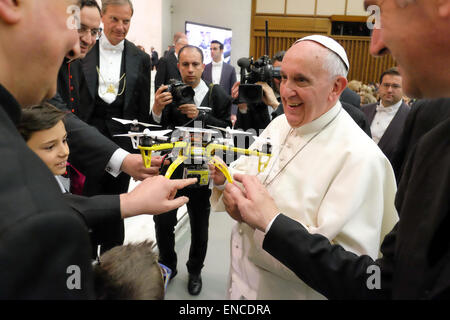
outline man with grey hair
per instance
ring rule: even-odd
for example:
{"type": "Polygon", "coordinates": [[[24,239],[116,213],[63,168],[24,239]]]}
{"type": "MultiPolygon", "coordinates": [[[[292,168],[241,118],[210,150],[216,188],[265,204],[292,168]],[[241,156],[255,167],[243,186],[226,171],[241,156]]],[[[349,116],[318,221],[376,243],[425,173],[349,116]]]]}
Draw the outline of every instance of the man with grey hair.
{"type": "MultiPolygon", "coordinates": [[[[261,135],[262,139],[269,138],[273,145],[272,156],[264,172],[259,172],[259,157],[242,157],[230,165],[232,174],[243,173],[254,175],[267,189],[270,195],[287,216],[306,225],[310,232],[322,234],[332,241],[359,255],[366,254],[374,258],[378,257],[381,240],[398,219],[394,204],[396,185],[394,174],[390,163],[372,140],[365,134],[342,108],[339,97],[347,84],[348,59],[344,50],[336,41],[324,36],[312,36],[301,39],[286,52],[281,67],[281,96],[285,113],[272,121],[261,135]]],[[[238,221],[233,228],[231,242],[230,299],[318,299],[324,297],[303,282],[290,270],[262,249],[264,233],[238,221]]],[[[215,187],[210,201],[217,211],[226,210],[233,218],[238,219],[240,214],[236,203],[223,196],[224,176],[215,169],[213,175],[215,187]]],[[[253,147],[257,147],[263,141],[256,141],[253,147]]]]}
{"type": "Polygon", "coordinates": [[[169,84],[169,79],[182,80],[182,78],[178,68],[178,56],[179,52],[184,46],[188,45],[188,40],[187,35],[181,32],[177,32],[174,36],[174,48],[172,49],[160,59],[158,65],[157,72],[155,76],[155,92],[161,86],[169,84]]]}
{"type": "MultiPolygon", "coordinates": [[[[411,113],[406,123],[404,141],[400,140],[400,149],[405,156],[395,203],[401,219],[385,238],[381,246],[382,257],[376,260],[366,255],[358,256],[320,235],[310,233],[306,225],[285,216],[282,207],[278,207],[263,186],[254,177],[237,175],[233,177],[245,185],[245,194],[233,185],[227,185],[225,194],[238,204],[240,215],[237,219],[265,232],[263,246],[264,250],[280,261],[304,281],[329,298],[340,299],[399,299],[403,300],[450,299],[449,199],[450,189],[450,121],[447,103],[448,99],[426,101],[424,106],[411,113]]],[[[450,60],[450,0],[435,1],[379,0],[364,0],[366,9],[372,9],[375,5],[382,21],[382,26],[373,30],[370,49],[371,55],[378,56],[390,54],[396,59],[402,78],[402,86],[408,96],[417,98],[450,98],[450,76],[448,67],[450,60]]]]}
{"type": "MultiPolygon", "coordinates": [[[[114,135],[126,133],[130,129],[110,118],[114,117],[130,120],[136,119],[147,124],[150,120],[150,56],[125,39],[128,33],[134,11],[132,2],[128,0],[102,0],[102,21],[104,26],[103,35],[82,61],[82,66],[85,77],[85,81],[80,84],[80,104],[75,113],[82,120],[95,127],[105,136],[130,153],[137,153],[132,147],[130,139],[126,138],[118,138],[114,135]]],[[[128,190],[130,178],[124,171],[114,177],[106,171],[102,175],[94,176],[87,176],[84,191],[84,195],[93,196],[100,194],[119,194],[128,190]]],[[[116,240],[102,246],[102,252],[116,245],[122,244],[124,237],[124,227],[122,222],[120,226],[112,226],[107,230],[115,235],[116,240]]]]}

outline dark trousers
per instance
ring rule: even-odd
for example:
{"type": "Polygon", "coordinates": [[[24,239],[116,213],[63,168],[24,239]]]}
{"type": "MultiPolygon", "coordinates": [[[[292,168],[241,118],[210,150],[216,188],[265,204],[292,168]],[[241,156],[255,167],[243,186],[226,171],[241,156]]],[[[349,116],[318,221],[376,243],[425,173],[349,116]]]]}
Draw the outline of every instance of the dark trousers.
{"type": "MultiPolygon", "coordinates": [[[[197,188],[186,188],[178,192],[178,196],[186,196],[190,199],[187,205],[190,222],[191,232],[191,242],[189,254],[189,258],[186,264],[189,274],[200,274],[206,256],[208,239],[209,218],[210,212],[210,204],[209,199],[212,191],[206,187],[199,187],[197,188]]],[[[175,251],[175,239],[174,230],[177,223],[177,209],[160,215],[154,216],[156,238],[159,250],[159,258],[160,262],[172,269],[176,271],[177,263],[177,255],[175,251]]]]}
{"type": "MultiPolygon", "coordinates": [[[[90,179],[87,176],[85,187],[83,192],[85,196],[105,195],[112,194],[110,195],[126,193],[129,187],[130,178],[127,174],[121,173],[116,179],[106,171],[97,179],[90,179]]],[[[93,254],[95,258],[97,254],[97,245],[100,245],[100,254],[116,246],[122,245],[124,240],[124,221],[121,220],[115,223],[105,224],[100,227],[96,233],[96,236],[92,239],[94,251],[96,251],[93,254]]]]}

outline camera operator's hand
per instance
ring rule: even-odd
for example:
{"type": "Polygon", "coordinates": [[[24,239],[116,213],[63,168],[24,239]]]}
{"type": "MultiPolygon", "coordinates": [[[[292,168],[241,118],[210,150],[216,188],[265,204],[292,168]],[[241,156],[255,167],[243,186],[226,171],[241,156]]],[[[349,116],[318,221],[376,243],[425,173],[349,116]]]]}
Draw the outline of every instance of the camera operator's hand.
{"type": "Polygon", "coordinates": [[[275,110],[277,109],[280,103],[278,101],[272,88],[265,82],[258,82],[255,84],[261,85],[263,89],[263,96],[262,100],[266,105],[270,106],[275,110]]]}
{"type": "Polygon", "coordinates": [[[168,90],[168,86],[162,86],[156,91],[155,96],[155,100],[152,108],[152,112],[157,116],[161,116],[163,109],[169,104],[173,102],[172,94],[169,92],[164,90],[168,90]]]}
{"type": "MultiPolygon", "coordinates": [[[[239,96],[239,87],[241,83],[238,81],[233,85],[231,94],[233,99],[237,99],[239,96]]],[[[246,113],[248,107],[246,103],[241,103],[243,104],[238,104],[238,108],[241,113],[246,113]]]]}
{"type": "Polygon", "coordinates": [[[193,119],[197,118],[199,114],[199,110],[197,109],[196,105],[192,104],[185,104],[180,106],[179,105],[178,109],[181,113],[186,115],[188,118],[193,119]]]}

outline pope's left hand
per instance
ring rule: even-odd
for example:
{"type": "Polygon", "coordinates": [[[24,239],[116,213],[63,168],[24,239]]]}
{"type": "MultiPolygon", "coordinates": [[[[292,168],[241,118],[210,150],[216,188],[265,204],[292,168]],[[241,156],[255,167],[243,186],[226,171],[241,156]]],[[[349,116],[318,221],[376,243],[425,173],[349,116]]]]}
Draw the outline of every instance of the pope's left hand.
{"type": "Polygon", "coordinates": [[[234,177],[235,181],[240,182],[243,186],[244,190],[231,183],[227,184],[225,191],[226,197],[231,202],[235,204],[239,213],[239,218],[252,227],[260,230],[264,232],[270,222],[280,211],[277,207],[273,199],[267,190],[255,176],[244,175],[240,174],[235,174],[234,177]]]}

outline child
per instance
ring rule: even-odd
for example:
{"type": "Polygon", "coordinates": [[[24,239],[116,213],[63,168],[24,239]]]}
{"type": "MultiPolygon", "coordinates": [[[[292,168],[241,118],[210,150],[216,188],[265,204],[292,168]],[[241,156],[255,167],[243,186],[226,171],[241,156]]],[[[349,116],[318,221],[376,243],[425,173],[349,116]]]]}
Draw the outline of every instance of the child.
{"type": "Polygon", "coordinates": [[[63,121],[66,113],[47,103],[23,109],[22,116],[18,129],[30,149],[35,152],[48,167],[56,177],[59,184],[63,192],[70,192],[76,194],[81,194],[85,177],[74,168],[68,165],[69,148],[67,142],[67,133],[63,121]],[[72,178],[70,181],[68,175],[72,178]]]}
{"type": "MultiPolygon", "coordinates": [[[[100,261],[95,267],[95,282],[98,299],[163,299],[165,286],[170,276],[170,268],[167,272],[164,266],[160,266],[156,255],[152,250],[153,243],[145,242],[138,245],[118,246],[106,252],[100,257],[100,261]],[[163,274],[167,275],[165,280],[163,274]]],[[[66,113],[47,103],[22,109],[22,117],[18,129],[30,149],[38,155],[55,176],[63,192],[69,192],[68,184],[64,185],[64,179],[61,180],[61,175],[65,175],[68,164],[69,148],[67,142],[67,134],[63,121],[66,113]]],[[[94,248],[99,244],[95,241],[95,236],[91,235],[92,244],[94,248]]],[[[102,226],[92,226],[94,234],[100,230],[102,226]]]]}
{"type": "Polygon", "coordinates": [[[152,248],[154,243],[146,241],[139,244],[131,244],[115,247],[104,253],[100,256],[99,261],[94,267],[94,272],[95,286],[97,299],[102,300],[160,300],[164,299],[165,288],[170,277],[170,272],[166,275],[166,269],[158,263],[158,258],[152,248]]]}

